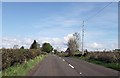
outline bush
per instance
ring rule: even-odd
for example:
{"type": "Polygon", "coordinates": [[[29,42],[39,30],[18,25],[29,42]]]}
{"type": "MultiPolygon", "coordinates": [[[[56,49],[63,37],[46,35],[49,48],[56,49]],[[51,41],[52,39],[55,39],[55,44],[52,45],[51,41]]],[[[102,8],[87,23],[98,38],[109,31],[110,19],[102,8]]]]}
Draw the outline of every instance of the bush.
{"type": "Polygon", "coordinates": [[[119,64],[120,60],[119,61],[120,57],[120,56],[118,52],[114,53],[116,52],[89,52],[87,55],[88,58],[89,56],[89,59],[101,61],[107,63],[117,63],[118,62],[119,64]],[[118,57],[119,57],[119,58],[118,59],[118,57]]]}
{"type": "Polygon", "coordinates": [[[1,49],[2,51],[2,68],[3,70],[9,67],[19,63],[20,64],[24,63],[26,61],[34,58],[39,55],[41,54],[39,53],[41,53],[39,49],[1,49]]]}
{"type": "Polygon", "coordinates": [[[42,47],[42,51],[49,53],[53,51],[53,48],[50,43],[43,43],[42,47]]]}
{"type": "Polygon", "coordinates": [[[82,54],[76,54],[73,56],[78,57],[82,56],[82,54]]]}

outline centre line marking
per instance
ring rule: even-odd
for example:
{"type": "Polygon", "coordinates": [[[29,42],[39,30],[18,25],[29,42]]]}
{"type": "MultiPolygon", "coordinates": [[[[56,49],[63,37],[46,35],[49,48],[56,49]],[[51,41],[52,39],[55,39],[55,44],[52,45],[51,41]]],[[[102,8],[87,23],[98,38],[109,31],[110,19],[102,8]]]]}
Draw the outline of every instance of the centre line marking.
{"type": "Polygon", "coordinates": [[[65,61],[64,58],[63,61],[65,61]]]}
{"type": "Polygon", "coordinates": [[[73,68],[75,67],[70,64],[68,65],[72,68],[73,68]]]}
{"type": "Polygon", "coordinates": [[[78,73],[81,74],[82,74],[82,72],[78,73]]]}

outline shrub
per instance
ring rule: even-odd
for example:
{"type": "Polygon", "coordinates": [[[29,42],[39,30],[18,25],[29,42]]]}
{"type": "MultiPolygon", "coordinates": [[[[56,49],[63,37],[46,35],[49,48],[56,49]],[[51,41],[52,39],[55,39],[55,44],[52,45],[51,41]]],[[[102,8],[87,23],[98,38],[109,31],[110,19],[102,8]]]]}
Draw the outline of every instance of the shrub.
{"type": "Polygon", "coordinates": [[[21,64],[25,62],[27,60],[33,59],[34,58],[39,55],[41,54],[39,53],[41,53],[39,49],[1,49],[2,51],[2,68],[3,70],[18,63],[21,64]]]}
{"type": "Polygon", "coordinates": [[[43,43],[42,47],[42,51],[49,53],[53,51],[53,48],[50,43],[43,43]]]}
{"type": "Polygon", "coordinates": [[[117,52],[89,52],[87,55],[88,58],[91,59],[101,61],[107,63],[120,63],[120,54],[117,52]]]}

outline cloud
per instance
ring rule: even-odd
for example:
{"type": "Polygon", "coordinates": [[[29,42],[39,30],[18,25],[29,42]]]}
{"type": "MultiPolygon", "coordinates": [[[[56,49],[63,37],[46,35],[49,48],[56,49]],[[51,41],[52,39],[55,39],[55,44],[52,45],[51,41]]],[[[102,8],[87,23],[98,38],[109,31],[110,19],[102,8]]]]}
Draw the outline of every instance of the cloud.
{"type": "MultiPolygon", "coordinates": [[[[6,38],[2,38],[2,45],[1,46],[5,48],[13,48],[14,45],[19,45],[19,47],[24,46],[25,48],[29,48],[32,43],[34,39],[30,38],[16,39],[18,38],[10,38],[4,37],[6,38]]],[[[45,43],[46,42],[47,42],[54,46],[55,47],[62,46],[64,42],[64,40],[57,38],[40,38],[42,39],[38,39],[37,42],[41,44],[45,43]]]]}
{"type": "MultiPolygon", "coordinates": [[[[35,25],[32,26],[36,29],[34,30],[38,30],[39,33],[37,33],[38,35],[45,36],[51,36],[52,33],[52,36],[57,37],[58,37],[58,33],[59,35],[68,33],[76,31],[80,31],[81,29],[81,25],[83,18],[90,17],[95,14],[98,13],[96,12],[107,4],[109,3],[98,3],[98,6],[97,3],[84,3],[80,5],[75,5],[75,3],[72,3],[68,5],[73,6],[72,8],[68,8],[72,12],[68,13],[63,13],[67,15],[60,16],[62,15],[55,15],[41,19],[38,21],[37,21],[35,25]],[[47,32],[49,31],[49,33],[45,33],[47,32]],[[85,6],[86,5],[88,6],[85,6]]],[[[116,3],[112,3],[109,7],[106,8],[100,13],[92,19],[86,22],[85,23],[85,32],[87,36],[87,37],[92,35],[93,38],[98,37],[98,35],[102,37],[109,36],[110,38],[110,36],[114,38],[113,36],[117,33],[113,34],[113,33],[116,29],[117,31],[117,22],[116,20],[118,19],[117,14],[118,14],[117,10],[117,6],[116,3]]]]}
{"type": "MultiPolygon", "coordinates": [[[[71,38],[73,36],[72,33],[70,34],[68,34],[62,38],[53,38],[49,37],[35,38],[40,45],[42,46],[43,43],[47,42],[51,44],[54,48],[55,49],[59,50],[60,51],[65,51],[67,48],[67,43],[70,37],[71,38]]],[[[14,45],[19,45],[19,47],[24,46],[25,48],[29,48],[32,43],[34,39],[32,38],[25,38],[21,39],[13,38],[4,37],[3,39],[2,37],[2,47],[7,48],[13,48],[14,45]]],[[[94,50],[98,50],[96,49],[100,50],[104,50],[104,49],[108,50],[112,50],[116,48],[118,48],[118,43],[114,41],[108,42],[110,41],[106,42],[104,42],[98,41],[100,42],[96,41],[98,42],[90,41],[92,42],[85,42],[84,45],[84,49],[88,49],[89,51],[94,50]]]]}
{"type": "Polygon", "coordinates": [[[91,43],[91,47],[97,49],[98,48],[102,48],[103,47],[102,44],[99,44],[95,42],[92,44],[91,43]]]}
{"type": "Polygon", "coordinates": [[[2,39],[2,47],[5,48],[13,48],[14,45],[18,45],[19,47],[24,46],[25,48],[29,48],[30,44],[32,43],[32,39],[28,38],[20,39],[22,40],[15,38],[9,38],[5,37],[3,38],[2,39]]]}
{"type": "MultiPolygon", "coordinates": [[[[54,48],[59,50],[59,51],[63,50],[61,51],[65,51],[67,47],[67,43],[69,38],[72,37],[72,34],[68,34],[68,35],[62,38],[52,38],[48,37],[36,38],[37,40],[36,41],[42,46],[43,43],[47,42],[51,44],[54,48]]],[[[2,37],[2,45],[0,45],[4,48],[13,48],[14,45],[18,45],[20,49],[21,45],[22,46],[26,47],[24,48],[29,48],[32,43],[34,39],[32,38],[25,38],[21,39],[13,38],[4,37],[3,39],[2,37]]]]}
{"type": "Polygon", "coordinates": [[[37,29],[39,28],[39,29],[43,28],[41,29],[49,29],[47,28],[52,29],[57,28],[59,26],[61,28],[65,27],[63,28],[68,27],[79,25],[80,21],[79,19],[69,18],[70,17],[56,16],[52,16],[54,17],[49,17],[42,19],[40,19],[40,21],[36,23],[36,24],[31,27],[33,27],[37,29]]]}
{"type": "Polygon", "coordinates": [[[90,51],[98,50],[102,51],[106,49],[107,50],[112,50],[117,48],[118,47],[118,43],[114,42],[109,43],[111,42],[108,43],[107,41],[106,43],[100,42],[92,42],[90,43],[85,43],[84,48],[84,49],[88,49],[90,51]]]}
{"type": "Polygon", "coordinates": [[[54,48],[54,49],[58,49],[60,52],[66,45],[64,44],[66,44],[65,40],[61,38],[62,39],[58,38],[43,38],[38,41],[41,42],[41,44],[42,44],[46,42],[51,44],[54,48]]]}
{"type": "Polygon", "coordinates": [[[67,43],[68,42],[69,38],[73,37],[73,34],[68,34],[68,35],[64,37],[64,39],[67,43]]]}
{"type": "MultiPolygon", "coordinates": [[[[37,41],[41,44],[45,42],[49,42],[50,43],[56,48],[61,47],[58,49],[64,50],[67,48],[66,44],[67,46],[68,39],[73,35],[68,33],[79,31],[81,30],[80,27],[81,23],[84,18],[89,17],[97,13],[97,11],[103,7],[105,7],[103,6],[109,3],[88,3],[90,2],[82,3],[73,3],[75,2],[65,5],[67,6],[63,8],[64,10],[58,14],[54,8],[51,12],[53,11],[53,15],[51,14],[47,14],[47,16],[43,18],[41,17],[35,18],[39,20],[37,20],[30,23],[32,26],[28,27],[31,28],[33,30],[31,31],[30,32],[26,24],[26,26],[23,25],[23,29],[25,27],[27,27],[27,31],[30,36],[32,32],[33,37],[31,38],[22,38],[24,39],[11,38],[5,37],[7,38],[2,37],[3,47],[12,47],[17,44],[20,46],[24,45],[27,49],[30,46],[34,39],[34,38],[37,39],[37,41]],[[42,38],[35,38],[36,37],[37,37],[39,36],[42,38]],[[64,35],[67,34],[69,35],[64,35]]],[[[117,8],[117,3],[113,3],[106,8],[100,13],[92,19],[86,22],[85,23],[85,48],[87,48],[90,50],[102,49],[106,48],[108,49],[117,48],[117,43],[114,41],[118,41],[114,38],[118,38],[116,37],[117,27],[117,22],[118,18],[117,13],[118,15],[117,8]],[[113,42],[110,41],[113,40],[113,42]],[[106,42],[107,41],[109,42],[106,42]]],[[[18,32],[14,34],[10,32],[11,34],[7,31],[5,35],[11,35],[15,36],[16,35],[21,35],[17,33],[22,33],[24,34],[20,36],[26,36],[26,34],[22,31],[16,31],[18,32]]],[[[13,25],[13,28],[9,26],[7,26],[6,25],[6,29],[12,31],[11,29],[18,29],[18,27],[16,28],[13,25]],[[7,27],[10,27],[10,29],[9,28],[7,27]]],[[[47,13],[42,14],[42,13],[39,15],[43,16],[47,13]]],[[[90,0],[86,0],[88,1],[90,0]]],[[[56,7],[57,9],[57,6],[56,7]]],[[[24,25],[24,22],[23,23],[24,25]]]]}

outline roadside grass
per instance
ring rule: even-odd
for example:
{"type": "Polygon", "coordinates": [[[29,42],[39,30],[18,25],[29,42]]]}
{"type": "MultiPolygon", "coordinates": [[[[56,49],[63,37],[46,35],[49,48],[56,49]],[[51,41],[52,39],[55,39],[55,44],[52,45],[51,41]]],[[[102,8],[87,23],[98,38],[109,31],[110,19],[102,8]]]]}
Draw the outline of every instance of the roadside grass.
{"type": "Polygon", "coordinates": [[[68,53],[59,53],[58,56],[63,57],[68,57],[68,53]]]}
{"type": "Polygon", "coordinates": [[[0,78],[2,77],[2,71],[0,71],[0,78]]]}
{"type": "Polygon", "coordinates": [[[47,56],[45,55],[40,55],[36,57],[35,58],[25,62],[26,63],[20,64],[18,64],[14,66],[8,68],[2,71],[2,76],[23,76],[31,69],[37,64],[44,58],[47,56]]]}
{"type": "Polygon", "coordinates": [[[101,65],[105,67],[110,68],[115,70],[120,71],[120,64],[116,63],[106,63],[101,61],[95,60],[86,60],[89,62],[96,64],[101,65]]]}
{"type": "Polygon", "coordinates": [[[116,63],[111,62],[113,63],[105,63],[105,62],[93,59],[88,59],[90,58],[86,56],[82,56],[80,57],[74,57],[76,58],[87,61],[88,62],[96,64],[109,68],[119,71],[120,71],[120,64],[116,63]]]}

